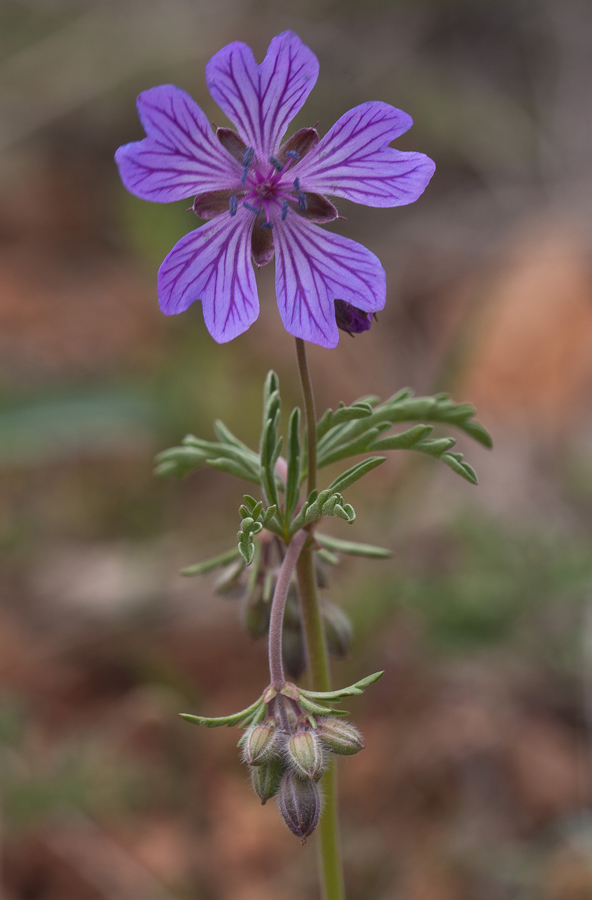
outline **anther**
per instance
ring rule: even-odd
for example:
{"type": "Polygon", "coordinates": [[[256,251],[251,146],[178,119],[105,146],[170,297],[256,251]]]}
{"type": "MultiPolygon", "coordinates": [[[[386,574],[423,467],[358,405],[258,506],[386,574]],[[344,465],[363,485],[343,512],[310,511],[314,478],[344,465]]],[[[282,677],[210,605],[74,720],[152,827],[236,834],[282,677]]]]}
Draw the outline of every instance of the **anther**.
{"type": "Polygon", "coordinates": [[[286,156],[291,158],[296,162],[298,162],[300,158],[300,154],[297,152],[293,150],[286,152],[286,156]]]}
{"type": "Polygon", "coordinates": [[[288,213],[288,204],[286,200],[283,201],[281,217],[281,218],[283,222],[286,218],[288,213]]]}
{"type": "Polygon", "coordinates": [[[269,156],[269,161],[279,173],[280,172],[282,171],[284,167],[283,166],[276,157],[272,156],[269,156]]]}
{"type": "Polygon", "coordinates": [[[242,161],[242,165],[248,168],[253,160],[254,154],[254,149],[251,147],[247,147],[244,152],[242,161]]]}
{"type": "Polygon", "coordinates": [[[261,223],[261,228],[270,229],[270,231],[273,227],[273,223],[268,221],[261,223]]]}
{"type": "Polygon", "coordinates": [[[230,215],[234,217],[237,213],[238,207],[238,202],[237,197],[233,195],[230,197],[229,204],[230,215]]]}
{"type": "Polygon", "coordinates": [[[259,214],[260,210],[259,208],[252,205],[245,201],[244,201],[242,205],[256,214],[259,214]]]}
{"type": "Polygon", "coordinates": [[[308,207],[308,204],[304,193],[300,193],[298,197],[298,206],[299,212],[303,213],[307,211],[308,207]]]}
{"type": "Polygon", "coordinates": [[[298,176],[294,181],[294,187],[295,191],[300,191],[300,180],[298,176]]]}

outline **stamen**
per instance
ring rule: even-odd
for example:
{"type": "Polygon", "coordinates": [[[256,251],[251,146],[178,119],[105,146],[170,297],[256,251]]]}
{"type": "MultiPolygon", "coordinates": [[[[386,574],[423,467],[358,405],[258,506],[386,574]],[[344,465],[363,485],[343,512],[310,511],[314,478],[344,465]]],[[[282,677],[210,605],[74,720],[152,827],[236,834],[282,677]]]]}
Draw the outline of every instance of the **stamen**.
{"type": "Polygon", "coordinates": [[[237,214],[238,206],[238,202],[237,197],[233,195],[230,197],[229,204],[230,215],[233,217],[237,214]]]}
{"type": "Polygon", "coordinates": [[[304,193],[300,193],[298,197],[298,206],[299,212],[303,213],[307,211],[308,207],[308,204],[304,193]]]}
{"type": "Polygon", "coordinates": [[[245,201],[244,201],[242,205],[256,214],[259,214],[260,210],[260,208],[256,207],[245,201]]]}
{"type": "Polygon", "coordinates": [[[286,157],[291,157],[296,162],[298,162],[300,158],[300,154],[296,151],[292,150],[286,153],[286,157]]]}
{"type": "Polygon", "coordinates": [[[288,204],[286,200],[284,200],[282,205],[282,209],[281,218],[284,222],[286,218],[288,213],[288,204]]]}
{"type": "Polygon", "coordinates": [[[297,192],[300,191],[300,180],[298,176],[294,181],[294,188],[297,192]]]}
{"type": "Polygon", "coordinates": [[[254,149],[251,147],[247,147],[244,152],[242,160],[243,170],[241,177],[241,185],[244,185],[247,177],[248,171],[253,159],[254,155],[254,149]]]}
{"type": "Polygon", "coordinates": [[[269,156],[269,161],[279,173],[280,172],[282,171],[284,167],[275,156],[269,156]]]}
{"type": "Polygon", "coordinates": [[[273,227],[273,223],[268,221],[261,223],[261,228],[270,229],[274,228],[273,227]]]}

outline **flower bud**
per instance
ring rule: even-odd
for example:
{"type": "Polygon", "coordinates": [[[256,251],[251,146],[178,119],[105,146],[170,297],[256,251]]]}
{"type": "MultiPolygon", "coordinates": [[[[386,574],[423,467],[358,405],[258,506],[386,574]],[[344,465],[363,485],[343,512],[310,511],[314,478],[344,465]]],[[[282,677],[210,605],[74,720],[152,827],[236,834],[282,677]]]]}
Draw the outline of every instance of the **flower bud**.
{"type": "Polygon", "coordinates": [[[326,765],[324,749],[322,744],[313,730],[307,730],[298,732],[289,739],[286,750],[288,760],[296,773],[301,778],[317,780],[322,774],[326,765]]]}
{"type": "Polygon", "coordinates": [[[344,755],[352,755],[364,748],[362,736],[356,727],[349,723],[338,720],[334,718],[326,718],[318,721],[317,729],[317,733],[323,743],[334,753],[344,755]]]}
{"type": "Polygon", "coordinates": [[[350,619],[341,608],[332,603],[324,602],[322,607],[322,611],[328,648],[330,653],[335,657],[342,658],[348,654],[352,638],[352,627],[350,619]]]}
{"type": "Polygon", "coordinates": [[[293,679],[298,679],[302,674],[306,666],[305,646],[301,627],[298,623],[297,627],[284,626],[282,636],[282,658],[285,671],[288,676],[293,679]]]}
{"type": "Polygon", "coordinates": [[[256,588],[254,592],[247,596],[243,613],[245,626],[250,636],[254,639],[262,637],[268,633],[270,616],[271,604],[265,600],[260,589],[256,588]]]}
{"type": "Polygon", "coordinates": [[[354,334],[363,332],[371,328],[372,320],[372,314],[360,309],[345,301],[340,299],[335,299],[335,305],[336,323],[338,327],[353,336],[354,334]]]}
{"type": "Polygon", "coordinates": [[[278,806],[281,814],[289,829],[305,843],[306,839],[314,830],[319,820],[321,809],[321,800],[318,788],[314,782],[309,780],[302,780],[293,773],[288,771],[282,778],[277,798],[278,806]]]}
{"type": "Polygon", "coordinates": [[[243,747],[243,757],[245,762],[252,766],[257,766],[265,762],[273,755],[277,745],[277,738],[275,726],[269,723],[253,726],[247,730],[243,747]]]}
{"type": "Polygon", "coordinates": [[[279,788],[282,777],[286,770],[285,765],[282,760],[277,757],[272,757],[268,761],[256,766],[252,767],[250,771],[252,784],[253,788],[260,799],[262,806],[276,794],[279,788]]]}

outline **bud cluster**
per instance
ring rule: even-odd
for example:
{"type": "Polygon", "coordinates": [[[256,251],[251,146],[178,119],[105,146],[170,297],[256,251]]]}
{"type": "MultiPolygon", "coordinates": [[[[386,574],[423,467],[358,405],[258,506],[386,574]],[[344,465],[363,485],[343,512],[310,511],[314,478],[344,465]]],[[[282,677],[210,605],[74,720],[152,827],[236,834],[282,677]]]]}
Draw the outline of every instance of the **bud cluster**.
{"type": "Polygon", "coordinates": [[[362,736],[356,728],[332,715],[317,717],[305,714],[296,700],[277,694],[266,704],[266,716],[262,722],[250,725],[239,742],[244,760],[249,765],[253,787],[263,804],[275,796],[282,816],[288,828],[304,842],[318,824],[322,805],[318,782],[328,765],[331,753],[353,755],[363,748],[362,736]]]}

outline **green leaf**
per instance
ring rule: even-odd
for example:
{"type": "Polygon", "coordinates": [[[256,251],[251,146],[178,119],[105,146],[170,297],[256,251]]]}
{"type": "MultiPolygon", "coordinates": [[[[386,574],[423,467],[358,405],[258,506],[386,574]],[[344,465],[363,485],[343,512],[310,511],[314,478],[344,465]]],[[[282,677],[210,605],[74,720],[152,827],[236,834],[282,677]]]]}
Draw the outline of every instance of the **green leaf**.
{"type": "Polygon", "coordinates": [[[215,718],[198,716],[181,713],[181,718],[194,724],[203,725],[208,728],[212,728],[237,725],[246,719],[251,717],[253,713],[257,713],[263,704],[262,698],[259,698],[255,703],[237,713],[228,716],[215,718]]]}
{"type": "Polygon", "coordinates": [[[410,449],[414,448],[417,443],[428,435],[433,431],[433,426],[425,425],[417,425],[403,432],[378,439],[373,442],[371,448],[373,450],[387,450],[410,449]]]}
{"type": "Polygon", "coordinates": [[[156,463],[155,474],[160,477],[174,477],[181,478],[205,464],[208,456],[196,448],[182,446],[178,446],[163,451],[158,454],[155,459],[156,463]]]}
{"type": "Polygon", "coordinates": [[[319,447],[319,454],[318,463],[319,467],[327,465],[353,455],[357,455],[368,451],[373,442],[381,432],[389,428],[390,422],[383,422],[367,430],[355,439],[339,446],[332,450],[319,447]]]}
{"type": "Polygon", "coordinates": [[[415,445],[413,449],[439,459],[445,452],[455,445],[456,441],[452,438],[440,438],[442,439],[437,439],[419,442],[415,445]]]}
{"type": "Polygon", "coordinates": [[[259,484],[259,478],[254,475],[251,470],[243,466],[237,461],[230,459],[222,458],[210,459],[207,461],[210,466],[216,469],[235,476],[244,480],[259,484]]]}
{"type": "Polygon", "coordinates": [[[303,697],[312,700],[319,700],[327,702],[336,701],[346,697],[362,694],[365,688],[379,680],[383,675],[385,671],[380,671],[367,676],[348,687],[328,692],[311,691],[298,688],[301,703],[303,697]]]}
{"type": "Polygon", "coordinates": [[[468,481],[473,484],[478,484],[478,479],[475,470],[468,463],[463,461],[462,454],[444,453],[439,459],[455,472],[468,481]]]}
{"type": "Polygon", "coordinates": [[[181,571],[181,575],[188,576],[203,575],[209,573],[217,568],[225,566],[237,559],[239,555],[238,547],[232,549],[209,559],[185,568],[181,571]]]}
{"type": "Polygon", "coordinates": [[[330,565],[335,566],[339,564],[339,558],[328,550],[322,547],[315,551],[318,558],[324,562],[330,565]]]}
{"type": "Polygon", "coordinates": [[[341,491],[350,486],[369,472],[386,461],[386,457],[373,457],[355,465],[339,476],[330,484],[330,489],[337,491],[341,491]]]}
{"type": "Polygon", "coordinates": [[[248,455],[255,456],[250,448],[234,435],[221,420],[215,420],[213,424],[214,430],[219,442],[233,445],[248,455]]]}
{"type": "Polygon", "coordinates": [[[314,536],[316,541],[323,547],[331,551],[374,558],[389,558],[393,555],[390,550],[362,543],[346,541],[327,535],[315,532],[314,536]]]}
{"type": "Polygon", "coordinates": [[[291,414],[288,426],[288,444],[286,490],[285,501],[285,511],[286,523],[289,523],[298,502],[300,493],[299,489],[300,483],[300,458],[301,454],[300,435],[300,426],[301,410],[296,406],[291,414]]]}

